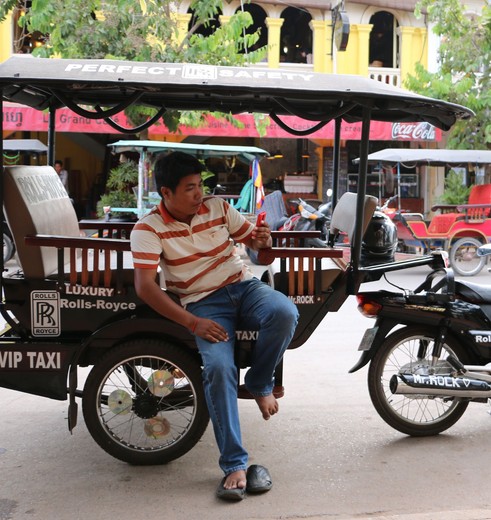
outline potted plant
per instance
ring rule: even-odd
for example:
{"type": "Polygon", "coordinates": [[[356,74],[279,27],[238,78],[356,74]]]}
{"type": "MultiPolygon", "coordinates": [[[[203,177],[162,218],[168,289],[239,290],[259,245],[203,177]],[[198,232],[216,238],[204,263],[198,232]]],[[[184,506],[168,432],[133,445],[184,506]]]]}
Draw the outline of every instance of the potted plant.
{"type": "MultiPolygon", "coordinates": [[[[106,215],[105,207],[124,208],[136,208],[136,199],[132,188],[138,185],[138,165],[132,161],[121,162],[118,166],[110,170],[106,186],[107,193],[103,194],[97,204],[97,215],[104,218],[106,215]]],[[[124,220],[131,220],[135,218],[134,212],[120,213],[117,216],[124,220]]]]}

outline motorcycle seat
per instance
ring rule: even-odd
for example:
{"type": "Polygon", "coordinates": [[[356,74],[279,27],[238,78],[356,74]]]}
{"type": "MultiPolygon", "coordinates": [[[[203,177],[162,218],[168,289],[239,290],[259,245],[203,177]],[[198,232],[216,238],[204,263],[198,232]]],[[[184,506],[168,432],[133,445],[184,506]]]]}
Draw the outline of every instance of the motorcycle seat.
{"type": "Polygon", "coordinates": [[[491,303],[491,286],[484,286],[479,284],[466,281],[455,281],[455,291],[456,297],[464,300],[467,302],[477,304],[482,304],[491,303]]]}

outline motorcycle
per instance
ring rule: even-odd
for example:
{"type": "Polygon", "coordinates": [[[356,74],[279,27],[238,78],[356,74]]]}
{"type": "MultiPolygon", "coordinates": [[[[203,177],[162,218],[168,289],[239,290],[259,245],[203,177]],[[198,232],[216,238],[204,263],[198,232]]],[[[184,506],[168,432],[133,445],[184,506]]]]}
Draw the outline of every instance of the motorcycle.
{"type": "MultiPolygon", "coordinates": [[[[332,209],[332,205],[330,200],[324,203],[320,204],[317,208],[300,197],[293,202],[296,207],[295,213],[288,218],[278,230],[281,231],[320,231],[320,238],[312,238],[306,239],[305,247],[327,247],[327,239],[332,209]]],[[[328,189],[327,194],[328,200],[332,194],[332,190],[328,189]]]]}
{"type": "MultiPolygon", "coordinates": [[[[329,226],[332,210],[330,201],[320,204],[318,208],[300,198],[296,198],[289,202],[295,206],[295,212],[291,216],[283,218],[276,222],[268,222],[268,215],[265,216],[272,231],[320,231],[320,235],[302,239],[302,247],[326,248],[329,230],[329,226]]],[[[246,253],[253,264],[260,265],[257,252],[246,247],[246,253]]],[[[293,246],[294,239],[282,239],[278,244],[284,246],[288,245],[293,246]],[[285,240],[290,240],[290,244],[286,244],[285,240]]],[[[328,200],[333,191],[329,189],[327,193],[328,200]]]]}
{"type": "MultiPolygon", "coordinates": [[[[392,197],[374,212],[363,238],[361,249],[361,265],[365,266],[393,262],[398,243],[396,226],[386,213],[386,209],[394,197],[392,197]]],[[[310,247],[323,248],[327,247],[332,210],[332,205],[330,199],[333,190],[328,189],[326,193],[328,201],[321,204],[316,208],[311,204],[300,198],[295,199],[296,211],[276,230],[281,231],[320,231],[320,237],[304,238],[303,247],[310,247]]],[[[257,253],[247,249],[247,254],[253,263],[258,265],[257,253]]],[[[343,242],[346,237],[340,234],[338,241],[343,242]]]]}
{"type": "MultiPolygon", "coordinates": [[[[487,403],[491,395],[491,290],[488,286],[454,279],[453,271],[446,266],[430,272],[423,283],[414,290],[409,290],[362,292],[357,293],[358,309],[362,314],[376,320],[375,325],[366,331],[360,344],[361,358],[349,372],[354,372],[368,364],[368,385],[370,397],[377,412],[384,421],[396,430],[411,436],[426,436],[439,434],[454,425],[464,413],[470,402],[487,403]]],[[[432,254],[441,256],[448,266],[448,254],[442,250],[432,254]]],[[[480,253],[491,254],[490,247],[480,253]]]]}

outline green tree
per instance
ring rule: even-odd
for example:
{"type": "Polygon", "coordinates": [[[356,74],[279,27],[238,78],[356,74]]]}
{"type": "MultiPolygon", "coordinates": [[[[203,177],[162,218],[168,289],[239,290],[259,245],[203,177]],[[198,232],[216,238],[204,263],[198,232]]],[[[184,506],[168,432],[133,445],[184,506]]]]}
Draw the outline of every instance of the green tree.
{"type": "Polygon", "coordinates": [[[433,74],[418,64],[415,75],[410,76],[404,85],[412,91],[466,106],[474,111],[476,116],[468,120],[457,122],[449,133],[448,147],[459,149],[486,149],[491,147],[491,77],[490,73],[491,61],[491,7],[487,4],[483,7],[481,16],[468,17],[465,13],[465,6],[458,0],[420,0],[416,7],[416,16],[426,12],[427,19],[434,24],[433,30],[440,37],[439,60],[439,70],[433,74]]]}
{"type": "MultiPolygon", "coordinates": [[[[196,31],[201,27],[208,27],[221,11],[223,0],[193,0],[189,6],[193,11],[193,25],[181,42],[178,37],[178,26],[174,0],[33,0],[29,9],[26,0],[6,0],[0,4],[0,19],[15,7],[26,13],[19,18],[19,25],[29,33],[37,31],[47,36],[45,45],[34,50],[33,54],[44,57],[124,59],[134,61],[181,62],[239,66],[260,61],[265,56],[266,48],[251,51],[260,37],[259,31],[247,32],[253,21],[250,13],[240,10],[207,37],[196,31]]],[[[170,111],[164,115],[164,121],[169,130],[176,131],[179,122],[193,126],[203,125],[206,113],[179,113],[170,111]]],[[[153,113],[148,109],[140,107],[127,113],[136,126],[153,113]]],[[[228,114],[213,114],[227,119],[239,127],[240,123],[228,114]]]]}
{"type": "Polygon", "coordinates": [[[462,177],[452,169],[448,174],[445,180],[445,189],[443,195],[438,199],[441,204],[457,205],[462,204],[467,204],[471,188],[464,185],[462,181],[462,177]]]}

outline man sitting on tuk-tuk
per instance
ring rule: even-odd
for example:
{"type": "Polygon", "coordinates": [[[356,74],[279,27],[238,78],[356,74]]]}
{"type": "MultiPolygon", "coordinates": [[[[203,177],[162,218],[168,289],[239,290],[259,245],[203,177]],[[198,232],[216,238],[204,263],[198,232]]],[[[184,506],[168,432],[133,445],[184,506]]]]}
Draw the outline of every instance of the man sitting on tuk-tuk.
{"type": "Polygon", "coordinates": [[[157,187],[163,201],[136,224],[131,235],[131,246],[135,270],[135,286],[139,297],[160,314],[188,328],[194,335],[204,365],[203,376],[206,399],[220,455],[219,464],[225,475],[217,490],[217,497],[227,500],[241,500],[246,492],[254,493],[268,491],[272,485],[270,474],[263,466],[253,465],[248,468],[248,454],[242,444],[237,400],[238,390],[237,370],[234,358],[235,333],[238,327],[248,330],[258,330],[257,340],[252,353],[251,367],[245,375],[245,386],[255,399],[265,420],[278,412],[278,403],[273,394],[273,374],[292,338],[298,319],[298,309],[287,297],[256,278],[235,252],[234,242],[240,242],[253,249],[272,247],[270,231],[267,223],[257,227],[221,198],[203,197],[201,173],[203,166],[194,156],[176,151],[157,160],[154,169],[157,187]],[[160,264],[167,291],[180,297],[180,306],[159,286],[156,275],[160,264]]]}

